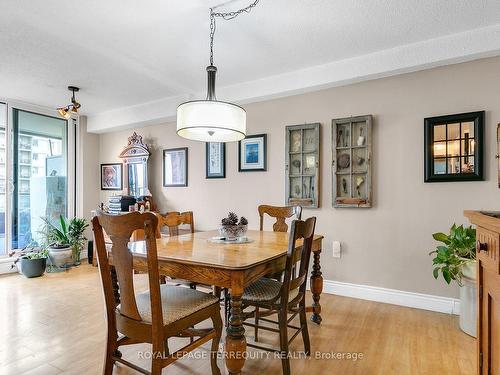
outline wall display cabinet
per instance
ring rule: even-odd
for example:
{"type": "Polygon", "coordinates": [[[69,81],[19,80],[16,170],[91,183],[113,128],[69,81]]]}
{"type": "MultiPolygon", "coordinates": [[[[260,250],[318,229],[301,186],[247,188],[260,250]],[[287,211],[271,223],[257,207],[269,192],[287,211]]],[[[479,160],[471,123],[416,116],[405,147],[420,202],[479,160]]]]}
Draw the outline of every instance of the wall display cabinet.
{"type": "Polygon", "coordinates": [[[372,203],[371,175],[372,131],[372,115],[366,115],[332,120],[332,185],[333,191],[332,202],[334,207],[371,207],[372,203]]]}
{"type": "Polygon", "coordinates": [[[320,127],[320,123],[313,123],[291,126],[287,126],[285,135],[286,143],[286,163],[285,167],[286,173],[286,199],[285,203],[288,205],[299,205],[306,208],[319,208],[319,167],[320,127]]]}

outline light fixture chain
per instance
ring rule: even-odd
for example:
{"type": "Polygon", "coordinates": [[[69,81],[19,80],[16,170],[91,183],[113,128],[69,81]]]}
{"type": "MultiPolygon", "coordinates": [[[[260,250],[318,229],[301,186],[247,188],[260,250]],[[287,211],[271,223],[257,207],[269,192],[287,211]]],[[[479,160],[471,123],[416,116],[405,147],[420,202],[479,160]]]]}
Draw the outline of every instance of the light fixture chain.
{"type": "Polygon", "coordinates": [[[216,29],[216,22],[215,18],[217,17],[221,18],[225,20],[230,20],[235,18],[239,15],[245,12],[248,13],[258,4],[260,0],[256,0],[246,7],[236,11],[228,12],[214,12],[214,8],[210,8],[210,65],[213,65],[213,47],[214,37],[216,29]]]}

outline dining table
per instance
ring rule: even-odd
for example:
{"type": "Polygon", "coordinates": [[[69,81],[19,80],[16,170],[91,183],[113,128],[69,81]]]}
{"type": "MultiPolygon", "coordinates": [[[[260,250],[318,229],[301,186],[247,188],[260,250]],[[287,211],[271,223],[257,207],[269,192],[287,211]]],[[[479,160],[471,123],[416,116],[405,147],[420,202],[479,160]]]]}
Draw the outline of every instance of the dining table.
{"type": "MultiPolygon", "coordinates": [[[[289,233],[280,232],[249,230],[246,234],[248,242],[239,241],[227,242],[212,240],[219,235],[217,231],[196,232],[157,239],[157,247],[159,270],[162,275],[231,290],[230,317],[226,328],[225,349],[225,357],[226,366],[230,374],[241,374],[246,356],[246,340],[242,317],[242,296],[245,288],[263,276],[284,270],[288,245],[289,233]]],[[[310,278],[310,287],[312,295],[312,303],[306,310],[311,313],[311,320],[318,325],[322,322],[320,300],[323,284],[320,262],[320,258],[323,236],[315,234],[312,246],[313,263],[310,278]]],[[[133,266],[135,270],[148,272],[145,241],[129,242],[129,248],[133,256],[133,266]]],[[[115,297],[119,301],[119,292],[116,278],[114,277],[115,297]]],[[[301,246],[301,241],[297,241],[297,246],[301,246]]]]}

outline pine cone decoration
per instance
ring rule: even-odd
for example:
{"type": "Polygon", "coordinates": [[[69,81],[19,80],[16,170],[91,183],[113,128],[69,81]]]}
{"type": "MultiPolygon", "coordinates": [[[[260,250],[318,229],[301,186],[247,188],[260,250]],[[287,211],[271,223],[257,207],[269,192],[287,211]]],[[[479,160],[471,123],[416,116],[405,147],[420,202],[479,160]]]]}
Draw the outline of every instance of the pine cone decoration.
{"type": "Polygon", "coordinates": [[[238,223],[238,216],[233,212],[229,212],[227,219],[229,220],[231,226],[232,225],[237,225],[238,223]]]}
{"type": "Polygon", "coordinates": [[[245,217],[241,217],[240,220],[239,225],[248,225],[248,221],[245,217]]]}
{"type": "Polygon", "coordinates": [[[228,218],[223,218],[221,222],[221,223],[223,226],[230,225],[231,225],[231,224],[228,218]]]}

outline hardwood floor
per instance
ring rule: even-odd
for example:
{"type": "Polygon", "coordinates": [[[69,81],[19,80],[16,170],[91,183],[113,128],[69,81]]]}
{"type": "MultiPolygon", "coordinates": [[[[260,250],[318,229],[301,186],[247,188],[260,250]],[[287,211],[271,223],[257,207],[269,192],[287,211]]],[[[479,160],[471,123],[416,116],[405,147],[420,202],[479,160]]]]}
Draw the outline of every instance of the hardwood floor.
{"type": "MultiPolygon", "coordinates": [[[[291,359],[292,374],[321,374],[326,373],[343,375],[430,374],[475,375],[475,340],[458,330],[458,317],[443,314],[323,294],[322,301],[324,319],[321,327],[309,322],[312,353],[312,359],[291,359]],[[348,353],[362,353],[362,359],[347,359],[348,353]],[[331,359],[334,352],[343,354],[345,359],[331,359]],[[330,359],[315,358],[322,353],[330,359]]],[[[47,275],[36,279],[27,279],[19,275],[0,276],[0,375],[100,374],[104,355],[105,339],[104,309],[100,282],[97,269],[85,264],[68,272],[47,275]]],[[[163,374],[210,374],[209,359],[185,358],[163,370],[163,374]]],[[[266,360],[252,358],[262,352],[251,350],[244,368],[244,374],[281,374],[281,361],[273,358],[266,360]]],[[[148,359],[138,358],[138,351],[148,352],[147,345],[136,345],[122,350],[124,356],[144,367],[148,367],[148,359]]],[[[260,330],[260,343],[277,344],[277,335],[260,330]]],[[[136,275],[138,290],[146,286],[146,275],[136,275]]],[[[297,337],[290,349],[299,352],[303,349],[301,338],[297,337]]],[[[115,374],[137,374],[123,367],[115,367],[115,374]]],[[[207,353],[208,346],[193,353],[200,357],[207,353]]],[[[253,338],[253,329],[247,329],[249,339],[253,338]]],[[[224,366],[221,358],[219,365],[222,371],[224,366]]]]}

